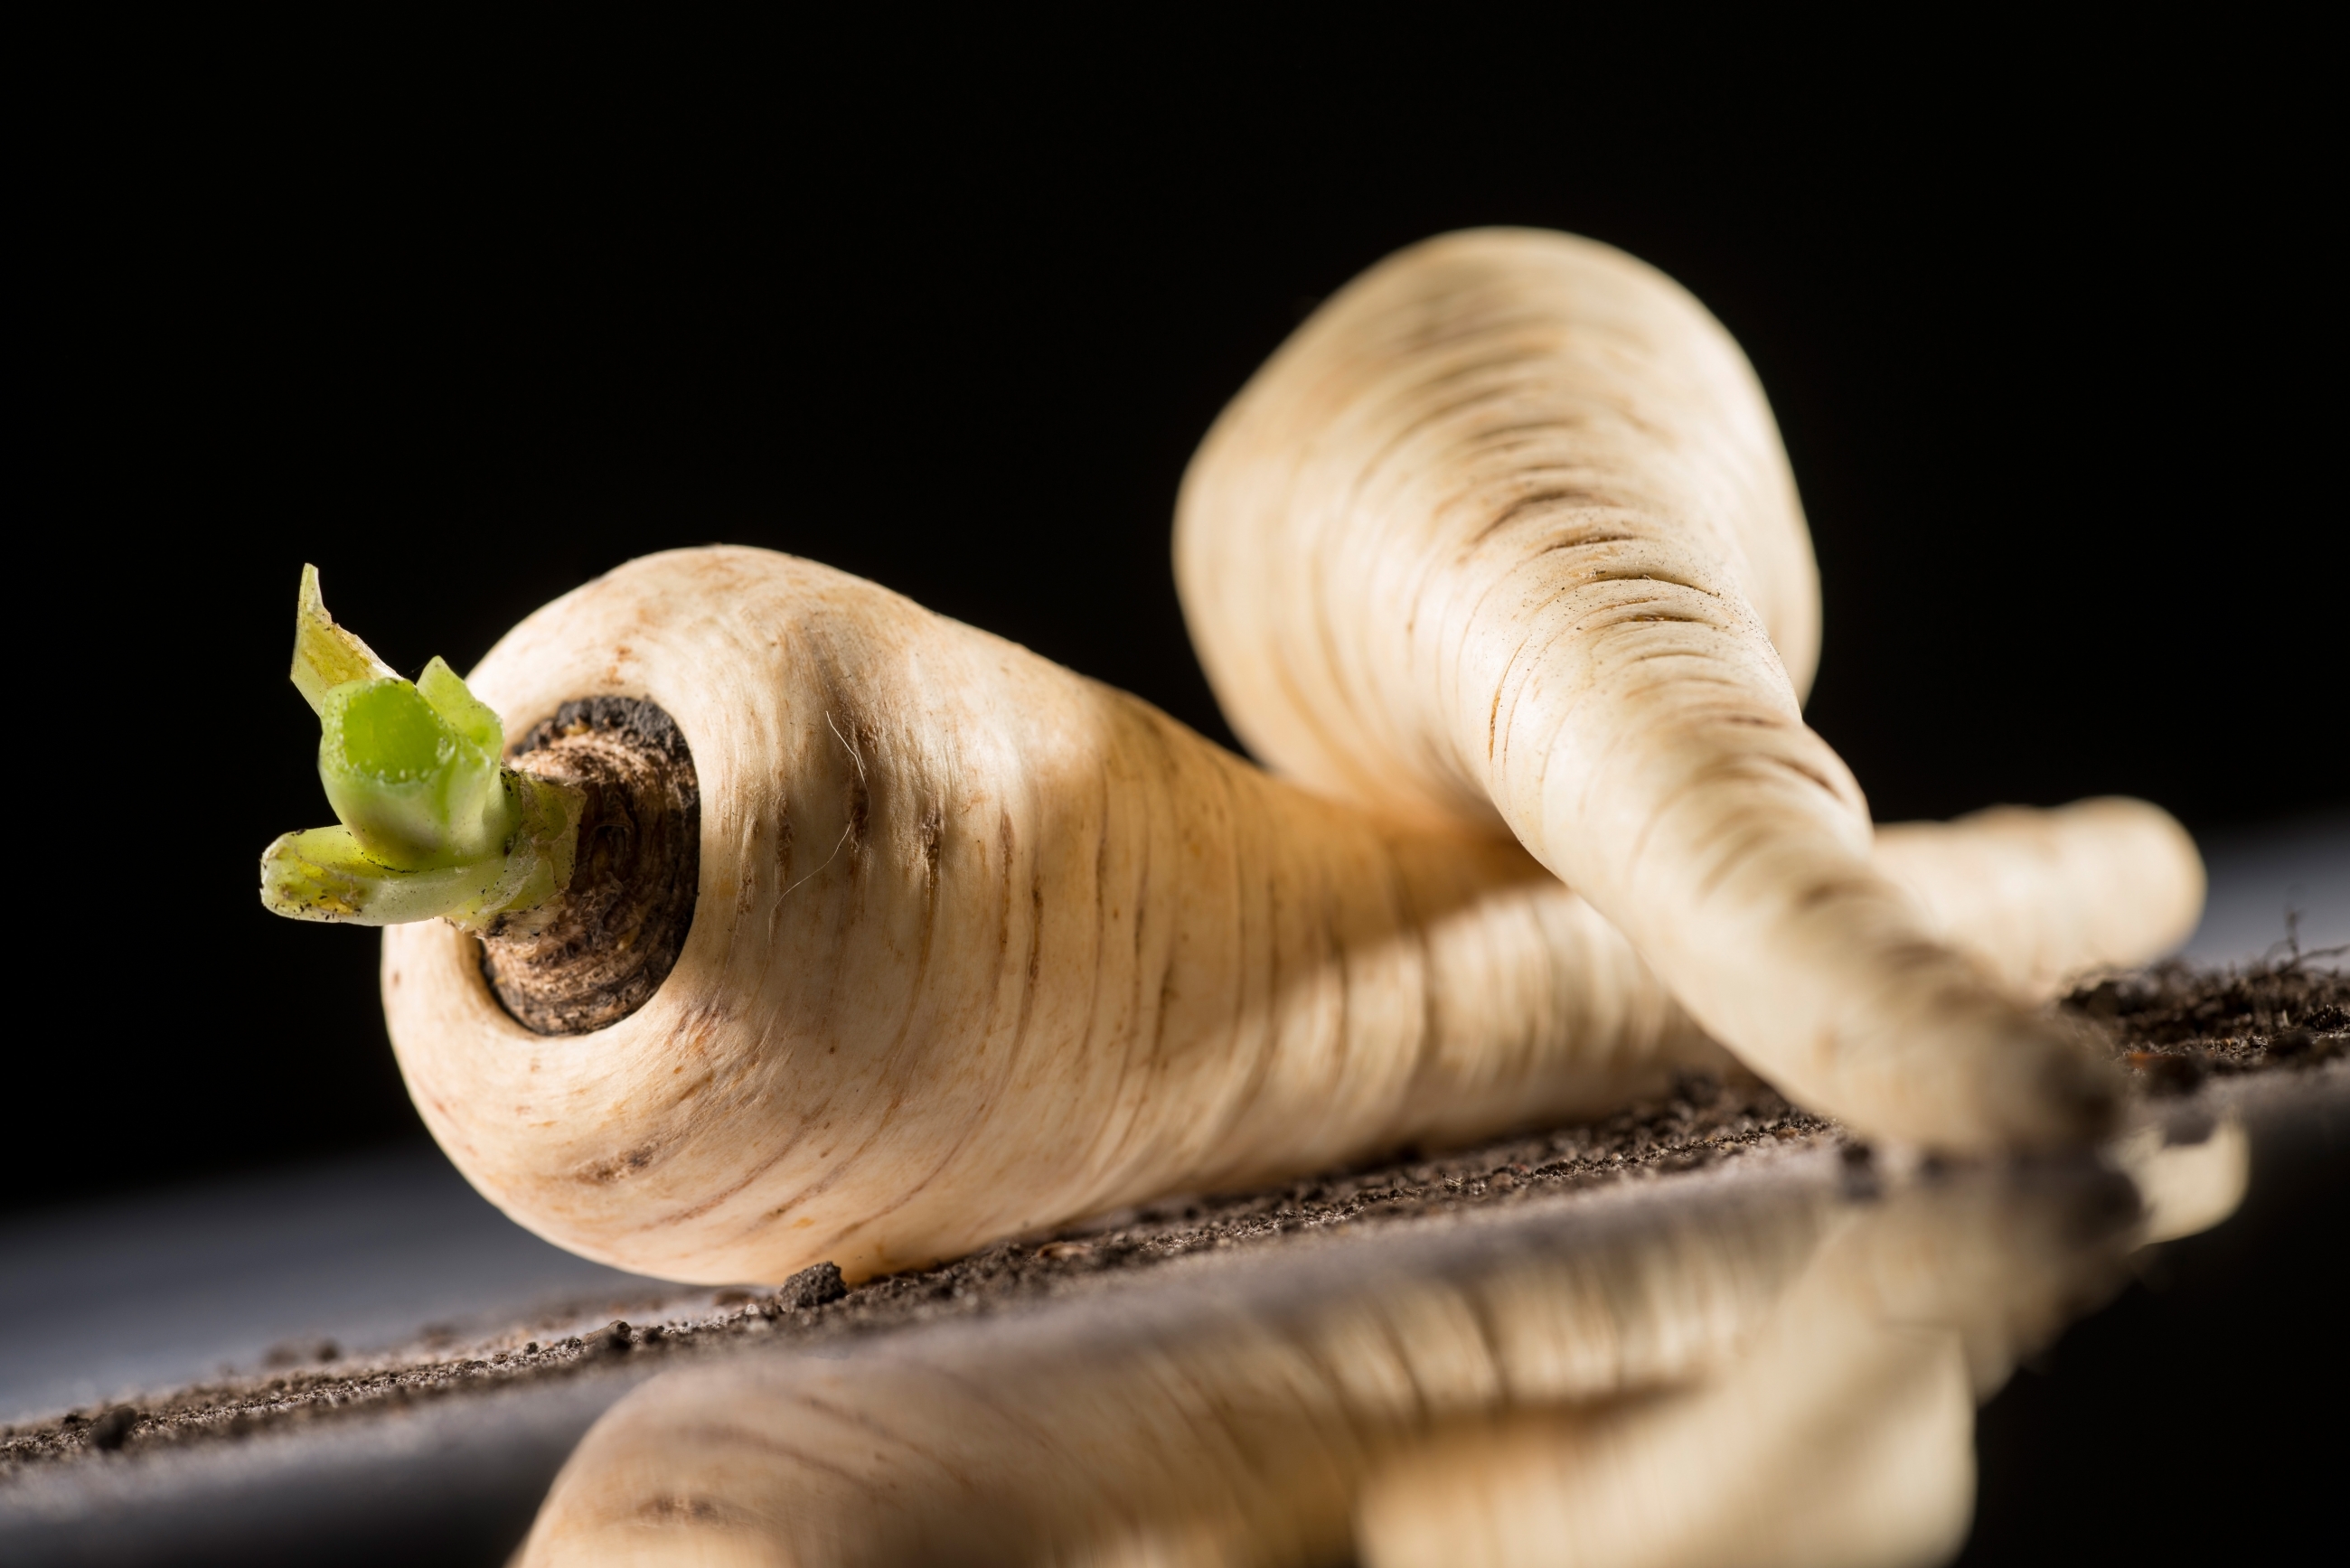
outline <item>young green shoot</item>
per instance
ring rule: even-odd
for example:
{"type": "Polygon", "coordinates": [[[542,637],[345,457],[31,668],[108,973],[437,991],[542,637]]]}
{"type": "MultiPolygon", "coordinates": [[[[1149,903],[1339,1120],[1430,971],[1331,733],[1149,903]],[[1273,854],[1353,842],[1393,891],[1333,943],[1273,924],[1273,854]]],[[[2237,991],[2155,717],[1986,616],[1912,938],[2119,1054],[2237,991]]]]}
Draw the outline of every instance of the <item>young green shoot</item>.
{"type": "Polygon", "coordinates": [[[442,918],[472,930],[546,904],[567,888],[573,867],[582,796],[571,787],[503,765],[504,724],[442,659],[435,657],[413,683],[400,677],[359,639],[335,623],[323,607],[316,566],[304,566],[299,593],[291,679],[321,721],[318,774],[340,825],[283,835],[265,850],[261,864],[261,899],[273,912],[296,919],[381,926],[442,918]]]}

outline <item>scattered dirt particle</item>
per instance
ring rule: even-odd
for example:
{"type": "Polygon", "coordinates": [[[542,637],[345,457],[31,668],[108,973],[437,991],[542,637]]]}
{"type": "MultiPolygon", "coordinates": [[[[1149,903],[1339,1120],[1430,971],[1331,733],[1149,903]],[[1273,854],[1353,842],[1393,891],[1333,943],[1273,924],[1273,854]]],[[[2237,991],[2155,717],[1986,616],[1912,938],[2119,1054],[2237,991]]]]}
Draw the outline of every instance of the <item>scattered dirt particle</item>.
{"type": "Polygon", "coordinates": [[[775,1299],[784,1308],[805,1311],[821,1307],[844,1297],[849,1293],[839,1270],[832,1262],[824,1262],[790,1277],[778,1291],[775,1299]]]}
{"type": "Polygon", "coordinates": [[[2117,1054],[2157,1092],[2181,1083],[2181,1075],[2229,1075],[2281,1064],[2312,1065],[2350,1050],[2350,972],[2315,961],[2299,960],[2220,971],[2197,970],[2175,961],[2104,980],[2064,999],[2064,1009],[2094,1023],[2111,1042],[2117,1054]],[[2158,1056],[2189,1059],[2186,1068],[2156,1067],[2158,1056]]]}
{"type": "Polygon", "coordinates": [[[114,1407],[104,1411],[89,1427],[88,1439],[91,1447],[103,1452],[121,1449],[140,1419],[140,1411],[128,1405],[114,1407]]]}
{"type": "Polygon", "coordinates": [[[2179,1096],[2189,1094],[2203,1082],[2209,1072],[2202,1060],[2196,1054],[2142,1050],[2127,1052],[2123,1059],[2142,1076],[2148,1093],[2158,1096],[2179,1096]]]}

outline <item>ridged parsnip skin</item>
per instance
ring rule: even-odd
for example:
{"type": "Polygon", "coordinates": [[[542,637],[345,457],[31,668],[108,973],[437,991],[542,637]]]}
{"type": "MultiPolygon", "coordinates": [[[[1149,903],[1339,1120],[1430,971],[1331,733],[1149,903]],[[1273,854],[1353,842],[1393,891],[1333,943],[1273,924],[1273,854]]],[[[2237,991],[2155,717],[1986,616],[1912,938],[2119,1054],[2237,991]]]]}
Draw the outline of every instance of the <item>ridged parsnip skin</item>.
{"type": "Polygon", "coordinates": [[[1677,284],[1613,248],[1553,233],[1489,229],[1443,236],[1400,252],[1348,285],[1296,331],[1225,410],[1192,462],[1179,503],[1176,572],[1195,644],[1232,726],[1272,767],[1330,795],[1430,819],[1503,821],[1539,859],[1605,912],[1713,1034],[1791,1094],[1871,1132],[1964,1149],[2071,1142],[2097,1134],[2110,1120],[2113,1087],[2056,1028],[2019,1006],[1942,940],[1912,895],[1872,868],[1869,814],[1849,771],[1799,714],[1818,649],[1817,582],[1789,469],[1759,384],[1729,334],[1677,284]]]}
{"type": "Polygon", "coordinates": [[[469,678],[517,738],[567,701],[601,694],[646,698],[669,711],[690,744],[702,787],[699,904],[678,965],[643,1009],[607,1029],[573,1036],[533,1035],[506,1016],[483,981],[475,941],[442,923],[389,929],[382,975],[391,1040],[430,1129],[470,1180],[520,1223],[584,1255],[665,1278],[770,1282],[828,1258],[853,1279],[960,1253],[997,1238],[1148,1198],[1326,1168],[1405,1141],[1445,1142],[1607,1106],[1664,1085],[1677,1068],[1728,1065],[1608,925],[1504,837],[1379,820],[1275,781],[1137,701],[847,575],[771,552],[713,547],[638,560],[534,613],[469,678]]]}
{"type": "Polygon", "coordinates": [[[1877,868],[1919,900],[1936,934],[1980,959],[2017,995],[2033,1000],[2054,996],[2087,972],[2137,965],[2175,948],[2192,933],[2205,897],[2204,870],[2192,840],[2172,816],[2141,801],[2104,796],[2046,811],[2004,805],[1980,811],[1949,824],[1912,823],[1879,826],[1874,848],[1877,868]]]}

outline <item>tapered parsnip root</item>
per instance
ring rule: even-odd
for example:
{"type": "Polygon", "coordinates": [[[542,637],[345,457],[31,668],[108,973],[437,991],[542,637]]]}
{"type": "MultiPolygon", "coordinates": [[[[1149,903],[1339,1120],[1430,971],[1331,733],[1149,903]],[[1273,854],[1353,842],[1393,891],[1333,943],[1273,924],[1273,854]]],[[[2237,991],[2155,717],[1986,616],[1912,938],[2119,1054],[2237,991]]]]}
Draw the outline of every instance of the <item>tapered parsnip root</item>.
{"type": "Polygon", "coordinates": [[[675,969],[635,1012],[584,1033],[536,1033],[509,1016],[484,980],[481,943],[442,922],[390,928],[382,963],[387,1012],[402,1070],[425,1121],[466,1176],[519,1221],[586,1255],[657,1275],[698,1281],[775,1280],[829,1258],[852,1279],[960,1253],[998,1237],[1171,1191],[1225,1187],[1328,1166],[1409,1141],[1447,1141],[1604,1107],[1665,1085],[1678,1069],[1727,1064],[1609,926],[1504,837],[1387,822],[1276,782],[1138,701],[839,572],[762,551],[711,548],[639,560],[543,608],[505,638],[470,680],[517,741],[572,701],[610,695],[646,701],[675,721],[699,778],[699,891],[675,969]]]}
{"type": "MultiPolygon", "coordinates": [[[[1870,1131],[1963,1149],[2064,1143],[2096,1136],[2111,1123],[2114,1080],[1938,932],[1935,915],[1871,864],[1871,823],[1850,773],[1798,712],[1818,651],[1817,581],[1791,475],[1761,389],[1732,339],[1689,295],[1651,268],[1605,246],[1553,234],[1494,230],[1444,236],[1400,253],[1350,285],[1298,329],[1227,409],[1194,459],[1179,505],[1177,574],[1196,644],[1233,727],[1269,763],[1321,792],[1422,818],[1500,822],[1621,929],[1690,1011],[1750,1064],[1800,1098],[1870,1131]]],[[[2176,889],[2197,883],[2191,849],[2178,836],[2140,836],[2167,864],[2146,879],[2176,889]]],[[[1989,957],[2037,976],[2046,965],[1994,950],[1989,957]]]]}

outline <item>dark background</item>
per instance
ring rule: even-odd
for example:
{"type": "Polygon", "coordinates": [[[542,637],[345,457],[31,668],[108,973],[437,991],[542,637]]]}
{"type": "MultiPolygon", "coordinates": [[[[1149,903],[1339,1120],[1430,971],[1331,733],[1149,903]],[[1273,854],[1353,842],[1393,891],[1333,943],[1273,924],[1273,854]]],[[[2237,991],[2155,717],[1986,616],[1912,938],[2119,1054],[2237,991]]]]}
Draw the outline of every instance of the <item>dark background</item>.
{"type": "Polygon", "coordinates": [[[1695,290],[1746,345],[1778,410],[1814,531],[1827,602],[1827,645],[1810,717],[1851,762],[1884,818],[2127,791],[2210,830],[2347,801],[2340,716],[2345,534],[2338,496],[2339,256],[2309,157],[2319,129],[2284,37],[2148,52],[2135,39],[1715,32],[1615,40],[1469,28],[1378,44],[1232,35],[570,36],[285,41],[151,38],[135,63],[95,70],[22,149],[36,286],[18,295],[21,527],[16,600],[59,704],[25,735],[75,736],[88,766],[18,799],[50,922],[26,975],[11,1120],[53,1156],[18,1163],[1,1202],[13,1209],[423,1136],[396,1078],[373,993],[374,935],[272,920],[254,900],[255,858],[275,834],[329,818],[312,768],[316,725],[284,675],[297,567],[317,561],[332,609],[406,672],[440,652],[463,670],[529,608],[633,555],[722,539],[791,550],[855,571],[1141,694],[1228,742],[1183,637],[1167,557],[1171,501],[1185,460],[1221,404],[1314,303],[1393,247],[1456,225],[1528,223],[1597,235],[1659,265],[1695,290]]]}

